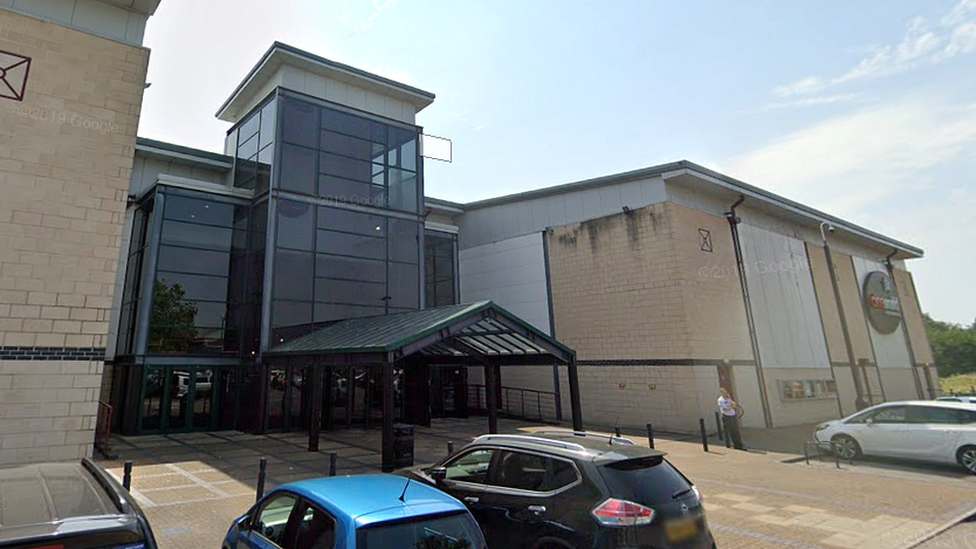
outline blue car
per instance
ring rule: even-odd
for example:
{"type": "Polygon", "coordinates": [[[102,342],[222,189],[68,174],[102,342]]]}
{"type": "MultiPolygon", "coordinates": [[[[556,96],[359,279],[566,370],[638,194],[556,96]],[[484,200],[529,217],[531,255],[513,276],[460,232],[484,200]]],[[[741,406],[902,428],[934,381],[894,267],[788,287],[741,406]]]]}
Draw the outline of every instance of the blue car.
{"type": "Polygon", "coordinates": [[[486,549],[485,539],[473,517],[463,504],[447,494],[422,483],[391,475],[359,475],[315,479],[282,485],[269,492],[243,516],[234,521],[223,543],[225,549],[486,549]]]}

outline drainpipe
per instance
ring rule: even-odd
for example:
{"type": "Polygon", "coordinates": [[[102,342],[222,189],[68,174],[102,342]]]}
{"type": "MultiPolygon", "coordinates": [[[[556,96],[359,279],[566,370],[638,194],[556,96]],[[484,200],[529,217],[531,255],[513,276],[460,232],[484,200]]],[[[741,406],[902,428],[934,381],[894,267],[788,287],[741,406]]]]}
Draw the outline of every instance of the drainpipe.
{"type": "MultiPolygon", "coordinates": [[[[901,324],[911,367],[913,371],[913,377],[916,381],[916,388],[920,399],[931,398],[924,394],[922,383],[919,378],[914,350],[912,345],[905,320],[904,306],[900,308],[902,317],[901,324]]],[[[894,267],[890,259],[899,252],[895,248],[891,253],[886,256],[884,262],[893,288],[897,297],[899,295],[897,283],[894,273],[894,267]]]]}
{"type": "Polygon", "coordinates": [[[832,258],[831,249],[827,240],[825,229],[832,234],[835,228],[827,222],[821,222],[820,229],[823,246],[836,304],[838,311],[847,354],[855,387],[856,396],[855,403],[855,409],[859,411],[867,407],[864,395],[861,378],[864,374],[863,366],[857,363],[855,356],[841,297],[834,264],[832,258]]]}
{"type": "Polygon", "coordinates": [[[731,205],[730,210],[724,214],[729,222],[741,290],[743,298],[750,341],[754,357],[765,426],[770,429],[773,425],[768,402],[768,397],[757,334],[746,277],[746,273],[742,256],[738,227],[741,220],[736,214],[735,210],[746,198],[740,195],[737,201],[731,205]]]}

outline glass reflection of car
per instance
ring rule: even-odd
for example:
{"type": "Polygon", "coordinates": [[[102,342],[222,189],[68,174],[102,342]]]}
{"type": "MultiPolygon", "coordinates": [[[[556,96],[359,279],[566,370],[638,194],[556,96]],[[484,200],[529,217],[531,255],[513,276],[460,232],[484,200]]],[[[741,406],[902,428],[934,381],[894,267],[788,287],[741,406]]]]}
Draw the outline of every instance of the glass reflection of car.
{"type": "Polygon", "coordinates": [[[422,483],[391,475],[358,475],[313,479],[279,486],[267,494],[244,515],[233,523],[223,543],[225,549],[488,549],[481,531],[466,507],[450,496],[422,483]]]}
{"type": "Polygon", "coordinates": [[[627,439],[561,430],[521,435],[484,435],[438,464],[402,470],[399,474],[431,484],[465,502],[484,532],[491,548],[559,548],[678,547],[685,549],[715,549],[714,541],[707,524],[701,495],[695,486],[665,458],[666,453],[636,445],[627,439]]]}
{"type": "Polygon", "coordinates": [[[957,402],[971,404],[976,404],[976,396],[966,395],[958,395],[954,396],[944,396],[936,398],[935,401],[942,402],[957,402]]]}
{"type": "Polygon", "coordinates": [[[908,401],[880,404],[839,420],[824,422],[817,426],[814,433],[815,440],[822,443],[831,443],[838,455],[845,459],[854,459],[864,455],[898,458],[939,463],[955,463],[963,466],[971,473],[976,474],[976,409],[971,404],[939,401],[908,401]]]}
{"type": "Polygon", "coordinates": [[[156,549],[157,545],[148,521],[137,503],[119,483],[91,460],[85,459],[79,462],[37,464],[0,469],[0,547],[50,549],[99,548],[156,549]]]}

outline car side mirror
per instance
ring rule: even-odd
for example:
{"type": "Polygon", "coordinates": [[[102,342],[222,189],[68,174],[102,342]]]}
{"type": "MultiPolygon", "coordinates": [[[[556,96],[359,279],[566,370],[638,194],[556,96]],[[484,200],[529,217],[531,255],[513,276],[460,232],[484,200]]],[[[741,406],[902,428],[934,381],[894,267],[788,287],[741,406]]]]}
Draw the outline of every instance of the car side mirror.
{"type": "Polygon", "coordinates": [[[438,467],[433,467],[428,471],[428,475],[434,480],[438,482],[445,480],[447,477],[447,468],[440,466],[438,467]]]}

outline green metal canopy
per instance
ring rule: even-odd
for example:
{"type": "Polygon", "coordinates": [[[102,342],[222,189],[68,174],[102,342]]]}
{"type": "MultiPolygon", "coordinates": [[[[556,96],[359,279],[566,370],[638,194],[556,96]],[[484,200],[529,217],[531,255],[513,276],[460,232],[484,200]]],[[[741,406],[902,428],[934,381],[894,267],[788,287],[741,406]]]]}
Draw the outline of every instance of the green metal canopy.
{"type": "Polygon", "coordinates": [[[419,353],[429,363],[558,364],[570,364],[576,353],[491,301],[481,302],[337,321],[310,333],[280,344],[265,354],[269,357],[354,355],[362,362],[396,360],[419,353]]]}

